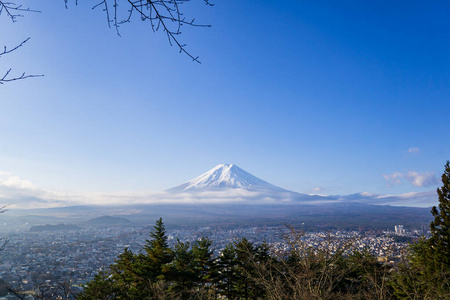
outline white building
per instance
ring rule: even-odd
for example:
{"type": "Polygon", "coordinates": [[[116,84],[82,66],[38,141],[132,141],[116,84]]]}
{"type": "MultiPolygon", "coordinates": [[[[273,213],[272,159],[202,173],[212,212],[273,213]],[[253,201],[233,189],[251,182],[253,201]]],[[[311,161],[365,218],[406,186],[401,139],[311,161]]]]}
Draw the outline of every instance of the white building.
{"type": "Polygon", "coordinates": [[[404,231],[403,225],[396,225],[395,228],[395,234],[398,235],[404,235],[405,233],[405,229],[404,231]]]}

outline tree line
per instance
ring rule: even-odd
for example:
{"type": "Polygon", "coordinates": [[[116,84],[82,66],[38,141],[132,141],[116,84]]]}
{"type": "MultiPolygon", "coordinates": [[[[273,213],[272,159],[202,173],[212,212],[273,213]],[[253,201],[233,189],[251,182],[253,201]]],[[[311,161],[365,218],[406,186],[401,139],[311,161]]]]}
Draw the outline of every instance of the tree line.
{"type": "Polygon", "coordinates": [[[374,257],[366,253],[355,252],[348,256],[343,255],[343,250],[333,254],[326,249],[318,251],[308,247],[300,240],[301,234],[291,235],[287,242],[289,250],[285,252],[274,253],[267,244],[255,244],[243,238],[227,245],[216,258],[213,254],[212,241],[207,238],[200,239],[192,243],[179,241],[171,248],[168,244],[163,222],[158,219],[142,252],[137,255],[126,249],[109,269],[97,275],[93,281],[89,282],[83,292],[79,295],[79,299],[335,299],[350,295],[358,296],[362,299],[377,289],[382,293],[388,293],[381,286],[388,269],[385,265],[378,263],[374,257]]]}

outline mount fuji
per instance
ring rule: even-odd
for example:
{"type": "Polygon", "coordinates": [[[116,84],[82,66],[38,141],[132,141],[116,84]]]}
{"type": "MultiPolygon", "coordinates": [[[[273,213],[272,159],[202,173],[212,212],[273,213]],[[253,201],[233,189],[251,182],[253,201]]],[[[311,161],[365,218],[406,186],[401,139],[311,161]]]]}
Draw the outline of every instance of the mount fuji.
{"type": "Polygon", "coordinates": [[[317,202],[318,200],[327,201],[332,199],[323,196],[303,194],[284,189],[263,180],[245,171],[234,164],[220,164],[203,174],[180,185],[166,190],[166,192],[179,195],[183,195],[195,202],[223,202],[236,202],[258,204],[281,204],[308,203],[317,202]]]}
{"type": "Polygon", "coordinates": [[[167,190],[169,192],[178,193],[185,192],[190,193],[210,191],[223,191],[229,189],[240,189],[253,192],[278,193],[295,193],[271,184],[249,173],[233,164],[220,164],[203,174],[178,186],[167,190]]]}

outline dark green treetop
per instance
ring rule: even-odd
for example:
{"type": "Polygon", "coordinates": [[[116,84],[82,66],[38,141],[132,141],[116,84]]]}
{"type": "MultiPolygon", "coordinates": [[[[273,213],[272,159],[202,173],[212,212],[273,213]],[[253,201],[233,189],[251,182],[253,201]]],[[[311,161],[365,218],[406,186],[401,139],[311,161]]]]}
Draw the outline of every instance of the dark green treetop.
{"type": "Polygon", "coordinates": [[[143,268],[146,269],[147,275],[150,279],[155,280],[159,280],[163,279],[168,271],[168,265],[173,259],[173,251],[169,246],[167,241],[168,239],[166,235],[165,227],[161,217],[156,223],[150,235],[151,239],[146,239],[146,244],[144,248],[147,255],[140,255],[143,262],[143,268]]]}
{"type": "Polygon", "coordinates": [[[167,241],[168,239],[166,235],[165,227],[163,223],[162,218],[161,218],[156,221],[156,222],[151,233],[150,234],[151,239],[150,240],[146,240],[147,244],[144,248],[148,251],[147,252],[151,249],[155,249],[159,248],[162,249],[169,248],[168,245],[167,241]]]}

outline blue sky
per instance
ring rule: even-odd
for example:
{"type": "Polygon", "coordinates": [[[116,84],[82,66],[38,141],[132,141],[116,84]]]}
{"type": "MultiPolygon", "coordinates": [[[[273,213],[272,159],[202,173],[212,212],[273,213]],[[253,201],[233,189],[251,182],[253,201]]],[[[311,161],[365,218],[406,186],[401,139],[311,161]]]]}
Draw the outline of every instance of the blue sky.
{"type": "Polygon", "coordinates": [[[31,36],[30,40],[24,47],[0,60],[0,75],[11,67],[15,73],[42,74],[46,76],[0,85],[0,169],[7,178],[19,178],[45,190],[72,192],[160,191],[180,184],[221,163],[234,163],[252,174],[281,187],[302,193],[347,194],[361,192],[394,195],[432,191],[438,187],[445,162],[450,158],[450,145],[448,129],[450,62],[450,4],[445,1],[236,1],[215,1],[215,7],[208,7],[198,0],[183,5],[187,18],[195,17],[198,23],[211,24],[212,28],[185,28],[180,38],[192,54],[200,56],[201,64],[195,63],[169,45],[163,32],[153,33],[147,23],[137,20],[121,27],[121,37],[108,27],[101,9],[92,11],[90,6],[69,4],[67,11],[62,1],[22,2],[43,12],[26,15],[13,24],[4,15],[0,15],[0,44],[10,47],[31,36]]]}

